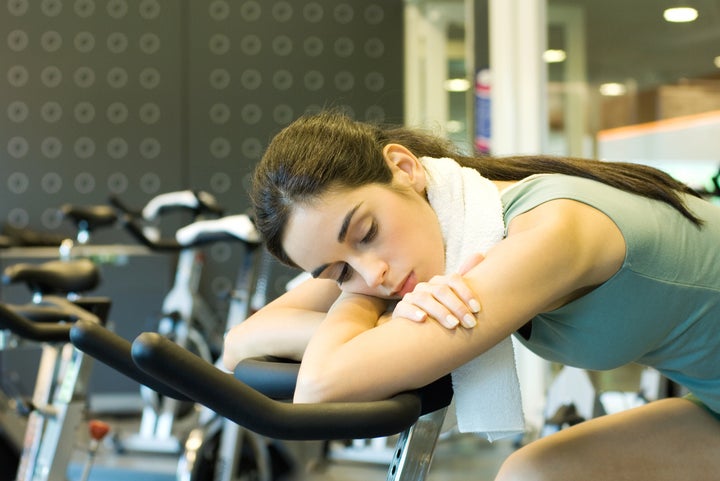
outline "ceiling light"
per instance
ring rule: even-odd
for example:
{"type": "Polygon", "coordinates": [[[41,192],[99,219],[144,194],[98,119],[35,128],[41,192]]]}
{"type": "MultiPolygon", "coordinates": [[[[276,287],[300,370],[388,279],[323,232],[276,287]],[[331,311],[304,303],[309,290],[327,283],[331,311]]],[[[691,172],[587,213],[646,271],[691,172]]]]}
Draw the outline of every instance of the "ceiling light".
{"type": "Polygon", "coordinates": [[[471,85],[469,80],[462,78],[454,78],[450,79],[447,79],[444,84],[446,90],[450,92],[464,92],[469,90],[471,85]]]}
{"type": "Polygon", "coordinates": [[[608,96],[619,96],[624,95],[627,91],[626,86],[620,83],[607,83],[600,85],[599,90],[601,95],[608,96]]]}
{"type": "Polygon", "coordinates": [[[566,60],[566,53],[564,50],[556,49],[547,49],[543,54],[543,60],[548,63],[557,63],[562,62],[566,60]]]}
{"type": "Polygon", "coordinates": [[[673,8],[669,8],[664,11],[663,14],[664,19],[669,22],[673,22],[677,23],[682,22],[691,22],[697,19],[698,15],[698,11],[691,7],[677,7],[673,8]]]}

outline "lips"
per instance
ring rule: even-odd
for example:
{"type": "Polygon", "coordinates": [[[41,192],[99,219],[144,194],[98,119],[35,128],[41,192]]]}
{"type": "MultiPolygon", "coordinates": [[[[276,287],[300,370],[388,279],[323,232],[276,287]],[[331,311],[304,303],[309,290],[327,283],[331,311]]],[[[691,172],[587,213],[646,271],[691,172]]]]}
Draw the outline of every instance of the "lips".
{"type": "Polygon", "coordinates": [[[405,279],[397,290],[393,293],[393,297],[397,297],[402,298],[406,294],[410,292],[414,289],[417,284],[417,280],[415,276],[414,272],[411,272],[405,279]]]}

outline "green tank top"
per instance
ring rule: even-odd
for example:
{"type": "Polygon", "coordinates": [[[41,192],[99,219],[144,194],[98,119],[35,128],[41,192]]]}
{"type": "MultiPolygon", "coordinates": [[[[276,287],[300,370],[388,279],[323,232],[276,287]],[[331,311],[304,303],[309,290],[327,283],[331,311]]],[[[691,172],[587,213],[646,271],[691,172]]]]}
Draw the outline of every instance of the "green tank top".
{"type": "Polygon", "coordinates": [[[591,292],[555,310],[541,314],[532,319],[531,332],[527,340],[517,335],[518,340],[543,358],[572,366],[593,370],[611,369],[633,362],[654,367],[670,379],[686,387],[714,411],[720,412],[720,207],[691,196],[686,197],[687,207],[706,223],[699,229],[670,205],[620,190],[592,180],[558,174],[543,174],[526,179],[501,193],[506,226],[516,216],[553,199],[570,199],[585,203],[603,212],[618,226],[626,242],[626,255],[623,265],[615,275],[591,292]]]}

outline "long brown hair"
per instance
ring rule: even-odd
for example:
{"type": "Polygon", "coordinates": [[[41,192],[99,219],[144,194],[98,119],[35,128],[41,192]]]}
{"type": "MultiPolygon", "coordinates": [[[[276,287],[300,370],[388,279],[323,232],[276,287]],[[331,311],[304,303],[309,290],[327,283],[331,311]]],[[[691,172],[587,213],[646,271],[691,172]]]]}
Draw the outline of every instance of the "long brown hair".
{"type": "Polygon", "coordinates": [[[418,157],[451,157],[464,166],[473,168],[490,180],[514,181],[539,173],[558,173],[593,179],[623,190],[667,203],[699,227],[703,223],[685,206],[681,193],[697,195],[693,190],[660,170],[638,164],[541,155],[500,157],[463,155],[451,142],[423,131],[397,126],[383,126],[355,121],[338,111],[329,110],[299,118],[274,137],[254,173],[251,197],[258,227],[271,253],[286,264],[294,266],[282,248],[283,233],[293,205],[298,202],[310,202],[332,188],[353,188],[372,183],[391,184],[392,176],[382,156],[382,148],[389,143],[397,143],[405,146],[418,157]]]}

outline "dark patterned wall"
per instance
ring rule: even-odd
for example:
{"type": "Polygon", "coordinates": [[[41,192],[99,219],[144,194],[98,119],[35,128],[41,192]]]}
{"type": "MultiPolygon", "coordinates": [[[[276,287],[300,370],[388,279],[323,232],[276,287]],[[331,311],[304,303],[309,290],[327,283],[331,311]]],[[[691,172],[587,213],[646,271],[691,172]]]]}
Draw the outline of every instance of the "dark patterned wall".
{"type": "Polygon", "coordinates": [[[64,202],[92,203],[105,201],[109,192],[141,200],[166,189],[177,189],[184,183],[180,137],[183,119],[180,114],[182,60],[180,10],[177,3],[144,0],[139,2],[117,1],[8,0],[0,21],[3,42],[0,46],[0,69],[3,73],[0,101],[4,115],[0,117],[0,171],[3,181],[0,185],[2,219],[16,227],[30,226],[39,229],[55,229],[61,225],[56,206],[64,202]]]}
{"type": "MultiPolygon", "coordinates": [[[[329,105],[343,106],[357,118],[402,122],[402,0],[209,0],[6,0],[0,7],[0,218],[12,226],[46,230],[66,229],[56,207],[67,202],[85,204],[104,203],[111,192],[139,206],[158,193],[187,188],[204,189],[216,195],[231,213],[245,210],[249,175],[271,136],[303,112],[329,105]]],[[[217,265],[232,265],[233,253],[230,246],[217,246],[210,250],[211,271],[207,281],[215,293],[231,285],[234,273],[217,265]]],[[[279,269],[273,286],[276,292],[293,274],[279,269]]],[[[111,234],[102,234],[97,239],[112,242],[111,234]]]]}

